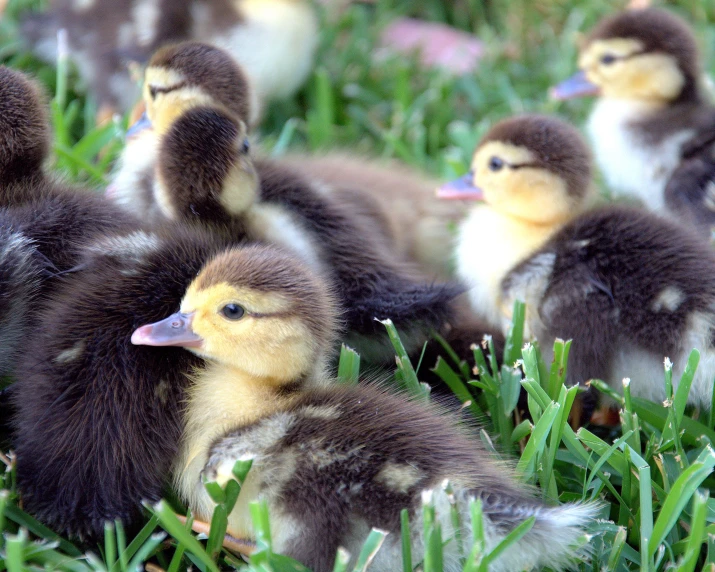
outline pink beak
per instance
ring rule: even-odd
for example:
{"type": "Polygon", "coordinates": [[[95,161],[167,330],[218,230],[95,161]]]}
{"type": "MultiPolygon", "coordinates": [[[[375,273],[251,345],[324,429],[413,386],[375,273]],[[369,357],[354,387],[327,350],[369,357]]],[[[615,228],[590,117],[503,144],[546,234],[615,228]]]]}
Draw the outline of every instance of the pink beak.
{"type": "Polygon", "coordinates": [[[550,94],[552,99],[561,101],[574,98],[588,96],[599,95],[600,91],[599,87],[588,80],[584,71],[578,71],[574,75],[551,88],[550,94]]]}
{"type": "Polygon", "coordinates": [[[144,325],[136,329],[131,336],[131,342],[135,345],[160,346],[175,346],[187,348],[197,348],[201,347],[203,340],[191,330],[194,313],[184,314],[178,312],[162,320],[151,324],[144,325]]]}
{"type": "Polygon", "coordinates": [[[484,196],[482,189],[474,185],[473,176],[471,172],[458,179],[439,186],[436,192],[438,198],[444,200],[469,200],[484,201],[484,196]]]}

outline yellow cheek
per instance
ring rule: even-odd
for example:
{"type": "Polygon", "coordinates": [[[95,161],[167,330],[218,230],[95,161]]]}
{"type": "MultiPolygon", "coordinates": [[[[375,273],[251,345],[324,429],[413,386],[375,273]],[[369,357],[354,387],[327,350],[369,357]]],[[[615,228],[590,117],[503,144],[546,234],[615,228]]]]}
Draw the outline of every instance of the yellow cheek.
{"type": "Polygon", "coordinates": [[[221,203],[228,212],[234,215],[238,215],[242,214],[254,204],[257,195],[258,183],[258,178],[250,158],[246,157],[235,164],[231,169],[224,183],[221,195],[221,203]]]}

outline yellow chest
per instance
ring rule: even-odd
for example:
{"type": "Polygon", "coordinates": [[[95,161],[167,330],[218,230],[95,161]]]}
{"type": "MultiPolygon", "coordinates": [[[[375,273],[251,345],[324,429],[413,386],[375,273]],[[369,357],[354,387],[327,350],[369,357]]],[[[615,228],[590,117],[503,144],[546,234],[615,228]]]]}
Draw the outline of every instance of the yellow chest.
{"type": "Polygon", "coordinates": [[[558,227],[531,224],[496,212],[486,206],[475,208],[461,226],[456,251],[457,273],[470,289],[469,296],[473,310],[495,325],[503,326],[504,317],[501,308],[501,281],[512,268],[543,245],[558,227]]]}
{"type": "MultiPolygon", "coordinates": [[[[210,449],[216,440],[230,431],[254,422],[285,406],[289,400],[278,396],[273,385],[256,380],[240,372],[228,371],[224,368],[210,366],[197,375],[189,395],[185,416],[185,428],[180,446],[180,453],[174,468],[175,484],[180,495],[198,519],[210,520],[215,505],[207,493],[202,482],[201,473],[207,463],[210,449]]],[[[248,497],[257,495],[257,491],[250,492],[253,480],[249,479],[243,492],[241,501],[234,512],[247,512],[248,497]]]]}

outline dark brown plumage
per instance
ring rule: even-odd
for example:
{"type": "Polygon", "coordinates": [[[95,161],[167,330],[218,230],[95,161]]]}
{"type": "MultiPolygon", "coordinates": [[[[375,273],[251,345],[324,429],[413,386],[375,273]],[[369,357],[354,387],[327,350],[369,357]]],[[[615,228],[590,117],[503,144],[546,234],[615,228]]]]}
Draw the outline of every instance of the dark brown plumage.
{"type": "Polygon", "coordinates": [[[349,330],[360,334],[382,334],[382,327],[373,320],[391,318],[398,327],[406,331],[423,329],[421,337],[431,328],[440,329],[451,313],[449,302],[462,289],[450,284],[432,284],[421,282],[408,266],[397,261],[389,251],[380,248],[368,231],[344,206],[319,193],[302,177],[274,161],[262,159],[255,162],[261,183],[259,200],[263,203],[279,205],[295,215],[307,232],[313,236],[320,251],[320,256],[340,298],[346,308],[345,318],[349,330]]]}
{"type": "Polygon", "coordinates": [[[502,282],[502,289],[507,297],[530,289],[538,305],[538,324],[534,329],[543,347],[549,347],[554,337],[574,340],[569,357],[568,378],[573,384],[599,377],[617,385],[623,377],[632,377],[632,393],[660,402],[664,396],[662,369],[663,356],[671,357],[677,368],[682,368],[691,349],[696,346],[703,355],[690,395],[690,402],[709,407],[715,370],[709,357],[715,353],[715,347],[711,325],[715,319],[715,255],[709,246],[681,227],[649,213],[621,207],[611,207],[584,214],[568,224],[541,248],[511,271],[502,282]]]}
{"type": "Polygon", "coordinates": [[[23,233],[21,226],[5,209],[0,209],[0,375],[6,375],[11,372],[14,363],[31,327],[30,321],[26,317],[36,311],[34,305],[40,293],[42,284],[46,277],[51,271],[47,266],[46,260],[38,251],[34,242],[23,233]]]}
{"type": "Polygon", "coordinates": [[[674,56],[685,80],[681,93],[674,103],[682,103],[688,101],[702,101],[698,86],[699,76],[701,72],[699,51],[691,30],[683,20],[668,11],[655,8],[643,8],[623,11],[601,20],[588,35],[584,45],[600,39],[631,38],[642,42],[644,53],[664,53],[674,56]]]}
{"type": "Polygon", "coordinates": [[[50,133],[47,109],[44,96],[41,90],[35,83],[22,73],[0,65],[0,189],[9,184],[22,181],[35,177],[40,172],[50,146],[50,133]]]}
{"type": "Polygon", "coordinates": [[[708,240],[712,239],[712,232],[715,225],[715,157],[705,154],[682,161],[671,177],[665,190],[665,202],[668,209],[687,225],[691,225],[703,235],[708,240]]]}
{"type": "Polygon", "coordinates": [[[14,400],[17,410],[14,439],[17,456],[18,484],[25,508],[56,531],[87,540],[101,538],[105,520],[120,519],[130,529],[138,522],[142,500],[158,500],[182,430],[181,412],[187,374],[202,361],[179,348],[148,348],[131,345],[130,336],[135,328],[176,311],[185,290],[205,261],[228,244],[213,236],[190,229],[176,227],[152,233],[126,232],[99,238],[89,245],[84,266],[54,293],[42,312],[42,329],[37,332],[19,364],[14,400]]]}

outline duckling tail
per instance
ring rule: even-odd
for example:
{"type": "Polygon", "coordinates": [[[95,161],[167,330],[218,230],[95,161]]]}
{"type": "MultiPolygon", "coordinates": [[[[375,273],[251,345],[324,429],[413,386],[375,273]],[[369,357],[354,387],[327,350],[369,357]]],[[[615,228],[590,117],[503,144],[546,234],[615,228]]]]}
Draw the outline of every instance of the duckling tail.
{"type": "Polygon", "coordinates": [[[384,329],[375,320],[391,319],[397,328],[418,326],[426,330],[440,328],[453,316],[452,300],[464,291],[463,287],[453,283],[435,284],[417,283],[395,284],[392,288],[382,288],[371,296],[353,301],[345,313],[345,318],[353,328],[361,333],[369,334],[384,329]]]}
{"type": "Polygon", "coordinates": [[[496,544],[518,524],[531,517],[535,517],[535,523],[529,532],[502,555],[491,569],[495,572],[546,567],[556,570],[565,569],[577,559],[583,559],[588,553],[588,537],[585,532],[586,525],[596,519],[601,507],[598,503],[569,504],[549,507],[536,502],[530,503],[485,507],[484,511],[485,521],[490,521],[491,527],[485,526],[488,545],[490,540],[496,544]]]}

